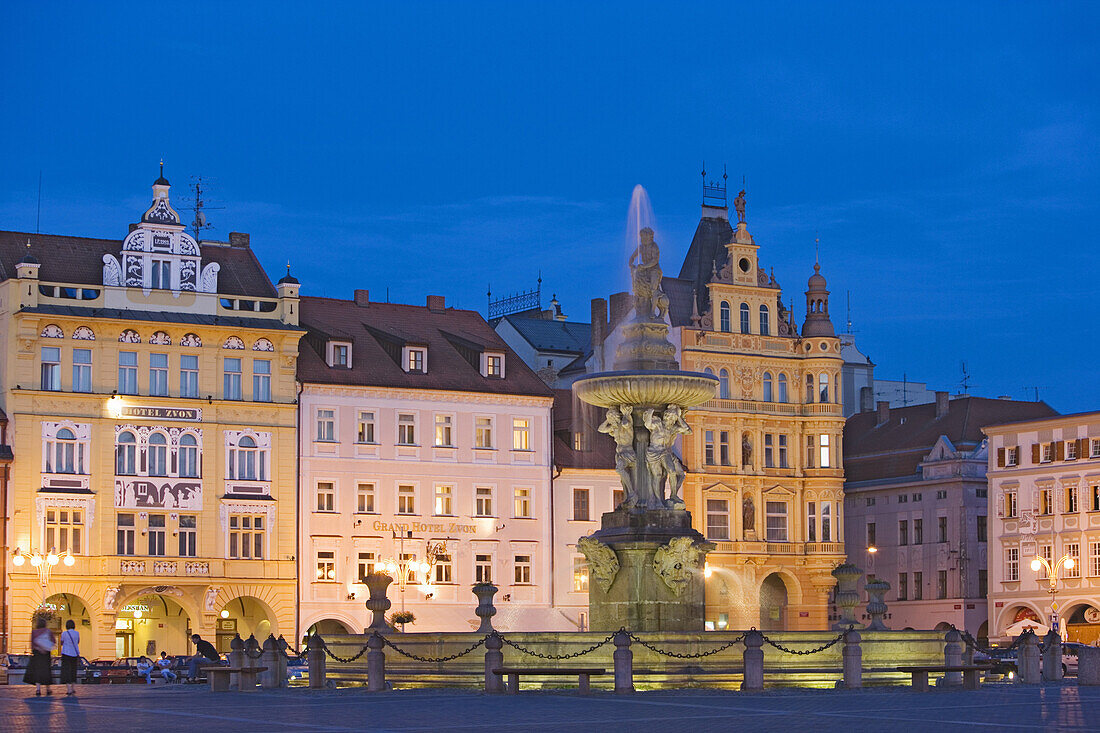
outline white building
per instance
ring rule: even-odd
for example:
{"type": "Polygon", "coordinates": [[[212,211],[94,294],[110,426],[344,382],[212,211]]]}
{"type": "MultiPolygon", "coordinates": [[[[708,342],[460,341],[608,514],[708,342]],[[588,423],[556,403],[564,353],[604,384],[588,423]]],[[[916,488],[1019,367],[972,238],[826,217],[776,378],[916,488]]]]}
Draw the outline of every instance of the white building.
{"type": "Polygon", "coordinates": [[[1093,644],[1100,636],[1100,411],[1012,423],[984,429],[989,438],[989,486],[990,544],[989,622],[991,638],[1004,640],[1018,632],[1022,622],[1039,622],[1045,631],[1051,620],[1051,599],[1047,569],[1040,563],[1039,571],[1032,570],[1031,563],[1038,556],[1057,569],[1056,597],[1063,634],[1069,639],[1093,644]],[[1071,568],[1058,561],[1067,556],[1074,560],[1071,568]]]}
{"type": "Polygon", "coordinates": [[[562,616],[551,612],[551,390],[523,364],[476,312],[447,308],[441,296],[428,296],[426,307],[370,302],[366,291],[356,291],[354,301],[306,297],[301,301],[301,324],[309,330],[300,351],[300,475],[299,630],[361,631],[369,622],[363,576],[390,563],[399,566],[389,593],[393,611],[408,610],[416,616],[408,631],[468,631],[478,625],[471,585],[489,580],[498,586],[496,628],[548,630],[570,628],[562,616]]]}

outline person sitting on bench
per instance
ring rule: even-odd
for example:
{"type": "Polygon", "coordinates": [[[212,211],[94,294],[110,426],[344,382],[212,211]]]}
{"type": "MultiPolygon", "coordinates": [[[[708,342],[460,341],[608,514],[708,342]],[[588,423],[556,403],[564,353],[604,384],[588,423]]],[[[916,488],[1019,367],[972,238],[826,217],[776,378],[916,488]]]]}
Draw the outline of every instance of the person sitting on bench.
{"type": "Polygon", "coordinates": [[[222,660],[214,646],[209,642],[203,639],[197,634],[193,634],[191,638],[196,648],[196,654],[191,657],[188,661],[188,675],[189,681],[197,681],[199,674],[199,667],[205,663],[212,662],[215,664],[221,664],[222,660]]]}

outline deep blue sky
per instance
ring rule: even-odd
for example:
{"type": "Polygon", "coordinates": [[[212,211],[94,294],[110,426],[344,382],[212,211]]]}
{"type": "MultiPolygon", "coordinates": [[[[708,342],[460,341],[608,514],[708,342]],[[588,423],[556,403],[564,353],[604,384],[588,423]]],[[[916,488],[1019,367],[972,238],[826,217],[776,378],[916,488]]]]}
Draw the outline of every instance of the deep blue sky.
{"type": "Polygon", "coordinates": [[[800,315],[817,234],[839,328],[848,290],[859,347],[875,361],[879,377],[927,381],[932,388],[957,389],[965,359],[977,394],[1039,395],[1064,413],[1100,408],[1095,287],[1098,273],[1100,5],[1087,3],[776,3],[654,4],[636,1],[621,5],[598,3],[178,3],[4,3],[0,9],[0,228],[34,231],[39,171],[43,178],[41,227],[44,232],[121,238],[146,205],[161,156],[178,205],[195,173],[212,178],[214,239],[243,230],[275,279],[289,259],[305,293],[349,297],[356,286],[396,301],[421,303],[427,293],[443,293],[452,304],[484,311],[487,283],[498,293],[532,286],[541,269],[546,300],[556,292],[568,316],[588,320],[589,300],[621,286],[625,214],[634,183],[646,185],[653,203],[666,271],[676,274],[699,217],[701,164],[748,182],[748,218],[765,266],[771,266],[800,315]]]}

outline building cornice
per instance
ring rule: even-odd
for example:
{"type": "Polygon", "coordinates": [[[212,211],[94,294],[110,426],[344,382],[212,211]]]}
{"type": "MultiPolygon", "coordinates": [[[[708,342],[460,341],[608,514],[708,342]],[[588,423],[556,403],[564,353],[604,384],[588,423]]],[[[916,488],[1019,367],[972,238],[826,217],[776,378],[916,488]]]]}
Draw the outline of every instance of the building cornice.
{"type": "Polygon", "coordinates": [[[542,407],[550,407],[553,403],[553,397],[547,397],[490,392],[474,392],[382,387],[362,385],[338,385],[311,383],[306,382],[303,386],[302,397],[311,396],[331,396],[376,399],[411,400],[422,400],[432,402],[455,402],[476,404],[497,403],[501,404],[542,407]]]}

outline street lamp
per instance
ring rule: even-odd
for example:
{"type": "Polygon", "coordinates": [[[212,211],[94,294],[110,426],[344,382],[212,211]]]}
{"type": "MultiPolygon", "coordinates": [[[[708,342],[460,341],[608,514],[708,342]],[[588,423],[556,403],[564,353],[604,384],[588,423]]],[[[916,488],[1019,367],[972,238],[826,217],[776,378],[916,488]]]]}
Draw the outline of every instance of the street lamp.
{"type": "Polygon", "coordinates": [[[60,563],[72,567],[75,563],[75,557],[66,550],[59,554],[52,549],[47,553],[43,554],[39,552],[24,552],[18,547],[12,552],[12,562],[14,566],[20,567],[29,562],[37,571],[40,583],[44,588],[48,583],[52,568],[60,563]]]}
{"type": "Polygon", "coordinates": [[[1071,570],[1075,567],[1075,560],[1070,555],[1064,555],[1052,566],[1044,557],[1036,556],[1030,564],[1032,570],[1037,572],[1045,567],[1048,574],[1048,591],[1051,597],[1051,607],[1050,628],[1060,635],[1058,615],[1058,608],[1055,595],[1057,590],[1058,574],[1060,569],[1071,570]]]}

